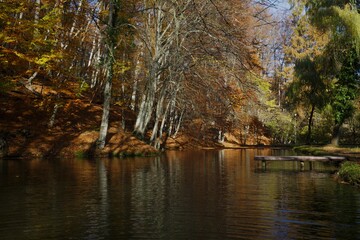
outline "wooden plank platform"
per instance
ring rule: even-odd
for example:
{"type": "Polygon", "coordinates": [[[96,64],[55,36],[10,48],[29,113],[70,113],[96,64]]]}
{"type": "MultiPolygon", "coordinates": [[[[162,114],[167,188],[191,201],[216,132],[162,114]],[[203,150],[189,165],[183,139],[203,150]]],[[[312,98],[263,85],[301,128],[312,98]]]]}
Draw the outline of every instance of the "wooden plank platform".
{"type": "Polygon", "coordinates": [[[346,157],[338,156],[256,156],[255,155],[254,160],[259,161],[298,161],[302,162],[309,161],[313,162],[317,161],[326,162],[339,162],[347,160],[346,157]]]}

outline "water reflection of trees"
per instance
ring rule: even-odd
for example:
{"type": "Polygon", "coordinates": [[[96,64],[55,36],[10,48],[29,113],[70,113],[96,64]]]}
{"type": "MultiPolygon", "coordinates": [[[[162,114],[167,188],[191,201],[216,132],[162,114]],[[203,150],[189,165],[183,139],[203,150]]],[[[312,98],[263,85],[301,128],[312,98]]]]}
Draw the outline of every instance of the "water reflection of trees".
{"type": "MultiPolygon", "coordinates": [[[[92,160],[14,161],[1,161],[0,184],[0,202],[3,206],[0,210],[0,216],[8,216],[19,225],[12,228],[25,233],[29,239],[67,238],[71,236],[75,238],[105,238],[109,236],[121,238],[182,238],[214,238],[247,236],[252,239],[261,239],[270,237],[295,239],[299,236],[307,236],[308,232],[315,236],[328,238],[348,236],[356,236],[358,229],[355,225],[358,213],[349,209],[358,209],[358,194],[334,183],[328,178],[328,174],[308,171],[255,171],[257,167],[253,155],[266,155],[272,152],[268,149],[239,150],[167,152],[164,156],[153,158],[106,159],[92,160]],[[337,214],[346,211],[346,214],[337,214]]],[[[0,226],[5,222],[4,218],[0,218],[0,226]]],[[[4,228],[0,227],[1,236],[4,228]]]]}

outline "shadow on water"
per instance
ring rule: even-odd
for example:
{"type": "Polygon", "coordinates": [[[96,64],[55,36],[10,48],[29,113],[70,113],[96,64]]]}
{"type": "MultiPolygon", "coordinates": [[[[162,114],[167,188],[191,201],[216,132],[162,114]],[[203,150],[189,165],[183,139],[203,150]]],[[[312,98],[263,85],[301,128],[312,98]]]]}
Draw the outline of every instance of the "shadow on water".
{"type": "Polygon", "coordinates": [[[319,165],[313,170],[299,171],[289,163],[273,164],[264,172],[258,171],[254,159],[254,155],[268,155],[293,154],[287,151],[268,149],[243,149],[239,150],[205,151],[170,151],[160,157],[141,158],[84,160],[66,159],[60,160],[0,161],[0,239],[171,239],[355,239],[360,237],[360,224],[359,192],[352,187],[338,184],[330,178],[333,166],[319,165]]]}

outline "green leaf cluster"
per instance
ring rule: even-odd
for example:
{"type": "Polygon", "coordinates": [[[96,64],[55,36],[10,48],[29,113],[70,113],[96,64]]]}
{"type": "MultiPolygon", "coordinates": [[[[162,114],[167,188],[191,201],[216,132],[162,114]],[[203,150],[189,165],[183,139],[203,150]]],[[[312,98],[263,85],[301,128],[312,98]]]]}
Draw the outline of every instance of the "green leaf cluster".
{"type": "Polygon", "coordinates": [[[353,115],[355,108],[353,102],[359,94],[359,84],[360,78],[358,72],[360,69],[360,64],[356,56],[355,49],[348,51],[347,57],[343,61],[341,69],[337,75],[337,79],[334,85],[332,106],[334,111],[335,121],[337,124],[341,124],[347,119],[353,115]]]}
{"type": "Polygon", "coordinates": [[[272,139],[272,143],[275,144],[284,144],[293,143],[297,140],[295,140],[294,131],[295,123],[290,115],[286,112],[278,108],[274,108],[269,114],[268,116],[261,116],[265,119],[266,117],[266,125],[267,129],[271,132],[272,139]]]}

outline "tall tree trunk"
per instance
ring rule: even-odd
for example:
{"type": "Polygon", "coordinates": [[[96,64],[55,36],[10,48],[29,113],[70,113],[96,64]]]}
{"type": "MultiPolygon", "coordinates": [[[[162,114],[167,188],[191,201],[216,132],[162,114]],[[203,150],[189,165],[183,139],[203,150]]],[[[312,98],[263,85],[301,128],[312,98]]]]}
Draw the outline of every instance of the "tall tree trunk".
{"type": "Polygon", "coordinates": [[[112,82],[113,74],[114,56],[116,40],[116,31],[117,11],[116,0],[110,0],[109,7],[109,15],[106,36],[107,62],[106,67],[107,72],[104,93],[103,114],[100,129],[99,138],[97,142],[97,146],[100,150],[104,148],[107,134],[109,122],[110,105],[111,99],[112,82]]]}
{"type": "Polygon", "coordinates": [[[106,80],[104,91],[104,95],[103,112],[101,124],[100,129],[99,138],[97,144],[99,149],[105,148],[104,147],[108,129],[109,121],[110,105],[111,99],[112,79],[113,74],[112,73],[112,68],[111,71],[109,70],[106,80]]]}
{"type": "Polygon", "coordinates": [[[310,144],[311,142],[312,129],[313,115],[315,110],[315,106],[316,105],[312,104],[311,110],[308,123],[308,131],[306,139],[306,144],[310,144]]]}

